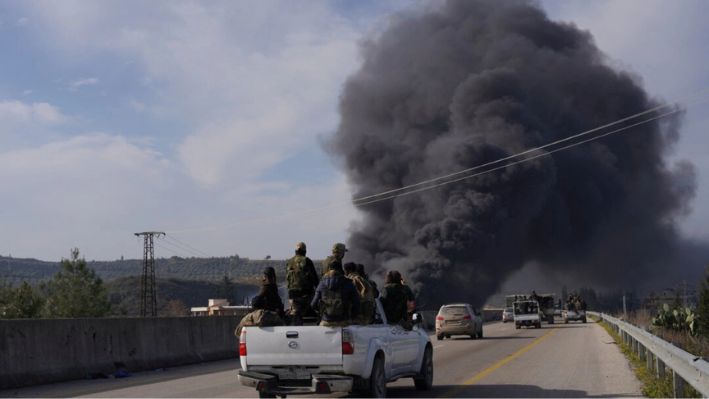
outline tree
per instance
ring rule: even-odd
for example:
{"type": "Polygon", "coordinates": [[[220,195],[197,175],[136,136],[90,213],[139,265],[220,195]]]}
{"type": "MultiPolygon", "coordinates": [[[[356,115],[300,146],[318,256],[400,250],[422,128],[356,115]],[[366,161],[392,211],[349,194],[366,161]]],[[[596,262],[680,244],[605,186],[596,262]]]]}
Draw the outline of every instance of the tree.
{"type": "Polygon", "coordinates": [[[12,291],[13,291],[12,287],[7,284],[3,281],[0,281],[0,318],[12,318],[11,315],[12,291]]]}
{"type": "Polygon", "coordinates": [[[223,298],[228,300],[231,305],[235,302],[234,297],[235,297],[234,286],[230,278],[226,275],[224,275],[218,288],[217,294],[219,298],[223,298]]]}
{"type": "Polygon", "coordinates": [[[62,270],[54,276],[47,285],[48,298],[45,308],[45,314],[50,317],[76,318],[81,317],[103,317],[110,311],[110,305],[105,288],[102,281],[96,274],[94,270],[88,267],[85,259],[79,257],[79,250],[75,247],[71,252],[71,259],[63,259],[61,263],[62,270]]]}
{"type": "Polygon", "coordinates": [[[705,278],[701,285],[699,296],[697,312],[699,327],[699,333],[704,336],[709,338],[709,268],[708,266],[705,278]]]}
{"type": "Polygon", "coordinates": [[[40,317],[42,308],[44,304],[44,298],[37,292],[25,280],[19,287],[15,288],[4,285],[0,286],[0,318],[36,318],[40,317]]]}

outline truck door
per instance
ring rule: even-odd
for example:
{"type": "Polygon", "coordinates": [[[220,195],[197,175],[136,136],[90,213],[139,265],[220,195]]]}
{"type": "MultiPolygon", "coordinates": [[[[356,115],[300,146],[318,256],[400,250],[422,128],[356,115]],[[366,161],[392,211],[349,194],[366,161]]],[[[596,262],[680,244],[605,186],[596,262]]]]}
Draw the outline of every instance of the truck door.
{"type": "Polygon", "coordinates": [[[398,374],[410,371],[411,368],[418,357],[419,345],[419,334],[414,331],[409,331],[398,325],[390,325],[389,335],[390,333],[390,344],[392,349],[394,374],[398,374]]]}

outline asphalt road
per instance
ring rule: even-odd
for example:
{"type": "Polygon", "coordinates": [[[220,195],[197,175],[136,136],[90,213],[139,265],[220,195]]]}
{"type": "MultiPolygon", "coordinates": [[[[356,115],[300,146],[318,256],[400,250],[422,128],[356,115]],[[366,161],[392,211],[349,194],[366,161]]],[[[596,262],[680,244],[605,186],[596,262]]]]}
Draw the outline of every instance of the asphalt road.
{"type": "MultiPolygon", "coordinates": [[[[512,324],[494,323],[484,326],[485,339],[477,340],[465,338],[437,341],[433,337],[434,353],[434,387],[432,391],[422,392],[414,390],[412,379],[403,379],[388,385],[388,395],[394,397],[558,397],[641,396],[640,386],[627,361],[605,330],[589,320],[589,324],[567,324],[543,325],[543,329],[526,329],[516,330],[512,324]]],[[[253,397],[257,392],[239,385],[236,379],[237,359],[134,374],[131,378],[65,382],[0,392],[2,397],[184,397],[253,397]]]]}

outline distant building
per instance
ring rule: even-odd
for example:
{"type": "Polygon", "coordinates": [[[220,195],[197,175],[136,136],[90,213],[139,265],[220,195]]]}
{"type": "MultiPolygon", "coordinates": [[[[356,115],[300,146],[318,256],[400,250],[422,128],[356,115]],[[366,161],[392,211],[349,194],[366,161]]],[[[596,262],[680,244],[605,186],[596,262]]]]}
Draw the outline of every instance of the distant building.
{"type": "Polygon", "coordinates": [[[227,315],[238,316],[243,316],[251,310],[250,306],[236,305],[234,306],[229,304],[228,300],[224,299],[209,299],[207,307],[191,307],[191,316],[223,316],[227,315]]]}

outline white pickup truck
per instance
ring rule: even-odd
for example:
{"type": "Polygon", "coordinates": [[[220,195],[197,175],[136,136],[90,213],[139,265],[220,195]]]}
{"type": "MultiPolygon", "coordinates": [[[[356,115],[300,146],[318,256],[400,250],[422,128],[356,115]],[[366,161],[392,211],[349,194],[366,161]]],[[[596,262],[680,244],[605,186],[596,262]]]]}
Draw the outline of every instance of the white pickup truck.
{"type": "Polygon", "coordinates": [[[519,329],[523,326],[541,328],[541,313],[539,309],[539,305],[537,301],[529,300],[525,300],[523,301],[515,301],[513,304],[513,316],[516,329],[519,329]]]}
{"type": "Polygon", "coordinates": [[[354,392],[360,396],[386,397],[386,383],[410,376],[419,390],[428,390],[432,387],[433,373],[433,349],[428,335],[421,325],[420,315],[414,314],[414,330],[407,330],[397,325],[388,325],[381,303],[377,300],[375,323],[370,325],[352,325],[345,327],[295,326],[263,327],[243,327],[240,338],[239,349],[241,368],[238,373],[238,379],[242,385],[254,387],[261,397],[285,396],[291,394],[315,394],[339,392],[354,392]]]}

